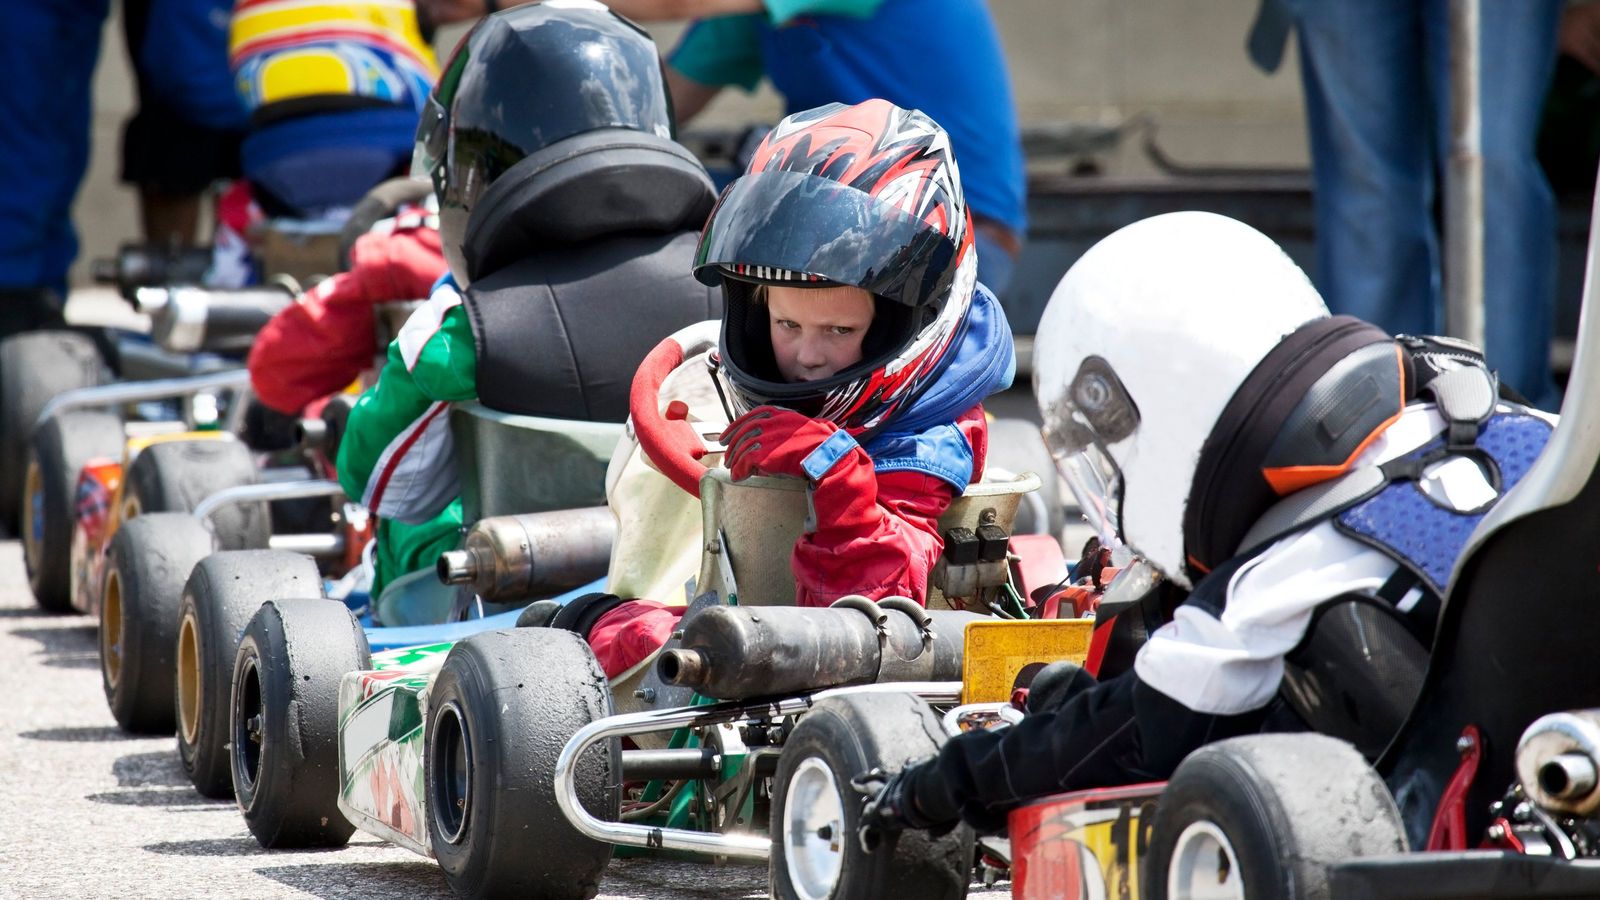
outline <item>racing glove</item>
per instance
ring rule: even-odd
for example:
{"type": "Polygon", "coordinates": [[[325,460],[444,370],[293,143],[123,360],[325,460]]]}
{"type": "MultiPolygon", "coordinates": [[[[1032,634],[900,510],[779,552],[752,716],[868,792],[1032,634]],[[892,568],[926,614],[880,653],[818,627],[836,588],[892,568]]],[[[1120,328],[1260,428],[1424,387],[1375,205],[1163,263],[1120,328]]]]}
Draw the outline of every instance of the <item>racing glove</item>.
{"type": "MultiPolygon", "coordinates": [[[[839,427],[831,421],[811,418],[792,410],[771,406],[760,406],[736,419],[720,437],[726,447],[725,462],[734,480],[739,481],[754,475],[786,475],[804,478],[808,476],[804,463],[818,448],[839,433],[839,427]]],[[[849,441],[849,447],[855,447],[854,441],[849,441]]]]}
{"type": "Polygon", "coordinates": [[[863,796],[864,804],[858,821],[857,838],[864,852],[873,853],[889,835],[908,829],[927,830],[937,836],[948,832],[960,822],[954,807],[947,803],[933,803],[931,811],[917,800],[918,786],[929,778],[938,778],[935,758],[909,765],[891,775],[878,768],[853,778],[850,783],[852,788],[863,796]]]}

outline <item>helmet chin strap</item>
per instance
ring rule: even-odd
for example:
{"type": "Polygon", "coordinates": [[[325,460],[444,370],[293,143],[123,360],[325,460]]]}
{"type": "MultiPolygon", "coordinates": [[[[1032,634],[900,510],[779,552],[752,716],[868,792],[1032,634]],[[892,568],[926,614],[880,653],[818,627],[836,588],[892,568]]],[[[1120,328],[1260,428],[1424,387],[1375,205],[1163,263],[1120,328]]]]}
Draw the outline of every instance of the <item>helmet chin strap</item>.
{"type": "Polygon", "coordinates": [[[1250,373],[1229,401],[1203,445],[1184,515],[1183,538],[1191,577],[1197,579],[1232,556],[1256,520],[1283,495],[1343,473],[1380,432],[1398,418],[1407,399],[1406,356],[1387,332],[1353,317],[1337,316],[1310,320],[1281,341],[1250,373]]]}

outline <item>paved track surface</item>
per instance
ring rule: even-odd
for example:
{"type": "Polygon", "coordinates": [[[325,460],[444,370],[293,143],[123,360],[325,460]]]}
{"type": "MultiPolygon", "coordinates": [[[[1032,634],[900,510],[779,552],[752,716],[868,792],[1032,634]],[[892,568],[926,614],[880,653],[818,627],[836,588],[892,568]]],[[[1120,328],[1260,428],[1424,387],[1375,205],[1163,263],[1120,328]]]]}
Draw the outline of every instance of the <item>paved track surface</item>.
{"type": "MultiPolygon", "coordinates": [[[[452,896],[436,864],[359,832],[347,849],[310,852],[266,852],[257,846],[231,801],[208,801],[194,793],[177,760],[173,738],[131,738],[118,730],[105,704],[101,686],[94,621],[80,616],[51,616],[38,611],[27,588],[18,542],[0,542],[0,898],[51,898],[428,898],[452,896]]],[[[613,861],[603,886],[601,898],[746,898],[766,895],[766,867],[728,866],[648,860],[613,861]]],[[[973,894],[1003,898],[1005,890],[973,894]]]]}

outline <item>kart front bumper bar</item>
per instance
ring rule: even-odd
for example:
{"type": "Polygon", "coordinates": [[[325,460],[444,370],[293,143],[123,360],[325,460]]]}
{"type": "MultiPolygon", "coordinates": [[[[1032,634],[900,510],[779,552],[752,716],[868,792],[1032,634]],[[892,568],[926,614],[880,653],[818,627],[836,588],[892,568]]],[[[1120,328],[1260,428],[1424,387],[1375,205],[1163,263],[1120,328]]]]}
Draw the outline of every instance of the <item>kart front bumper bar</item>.
{"type": "Polygon", "coordinates": [[[779,699],[740,701],[616,715],[601,719],[579,729],[567,743],[556,762],[554,772],[556,800],[570,823],[580,832],[593,839],[617,845],[683,851],[758,861],[767,859],[771,852],[771,838],[757,834],[713,833],[600,820],[583,808],[579,799],[575,777],[576,762],[587,749],[605,739],[685,728],[750,722],[756,719],[772,719],[805,712],[822,699],[856,693],[912,693],[934,703],[958,703],[962,686],[960,682],[893,682],[836,688],[779,699]]]}

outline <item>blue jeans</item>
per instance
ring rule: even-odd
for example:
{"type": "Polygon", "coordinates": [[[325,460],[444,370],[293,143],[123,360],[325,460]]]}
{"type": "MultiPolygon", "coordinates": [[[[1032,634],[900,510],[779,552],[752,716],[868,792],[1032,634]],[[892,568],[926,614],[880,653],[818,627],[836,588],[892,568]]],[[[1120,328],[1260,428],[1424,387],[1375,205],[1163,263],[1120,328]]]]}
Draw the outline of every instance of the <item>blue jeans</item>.
{"type": "MultiPolygon", "coordinates": [[[[1298,33],[1314,175],[1317,239],[1317,283],[1332,311],[1358,316],[1394,333],[1439,333],[1443,328],[1440,239],[1434,215],[1450,147],[1448,0],[1286,0],[1298,33]]],[[[1562,0],[1482,0],[1480,81],[1485,210],[1484,284],[1486,356],[1503,381],[1547,409],[1560,402],[1549,368],[1556,272],[1556,232],[1554,198],[1534,153],[1538,126],[1555,59],[1555,36],[1562,0]]]]}
{"type": "Polygon", "coordinates": [[[70,216],[72,203],[88,164],[92,78],[109,0],[32,0],[7,5],[5,29],[0,29],[0,137],[0,171],[4,171],[5,189],[0,191],[0,288],[50,288],[65,296],[67,272],[78,250],[70,216]]]}
{"type": "Polygon", "coordinates": [[[1015,266],[1015,261],[986,230],[974,229],[974,244],[978,257],[978,281],[990,290],[999,299],[1003,299],[1005,291],[1013,277],[1015,266]]]}

